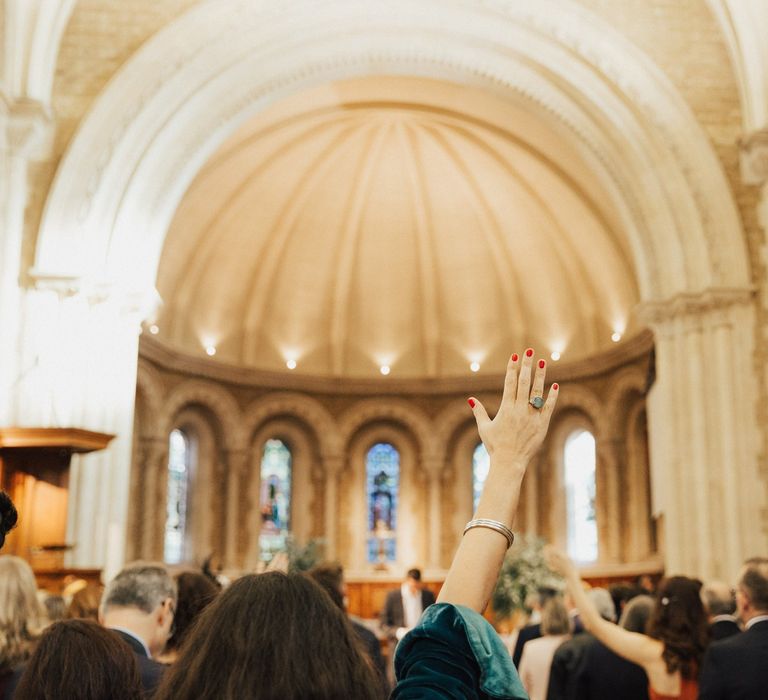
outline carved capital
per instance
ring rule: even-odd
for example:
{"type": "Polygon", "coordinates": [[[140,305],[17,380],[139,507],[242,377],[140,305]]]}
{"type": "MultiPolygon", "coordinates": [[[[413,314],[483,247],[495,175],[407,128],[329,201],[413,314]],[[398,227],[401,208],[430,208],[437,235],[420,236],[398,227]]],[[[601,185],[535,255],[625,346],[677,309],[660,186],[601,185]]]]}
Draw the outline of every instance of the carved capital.
{"type": "Polygon", "coordinates": [[[656,325],[663,324],[668,322],[700,317],[716,312],[722,312],[734,306],[751,304],[754,296],[754,289],[712,288],[697,294],[686,293],[677,295],[667,300],[646,302],[638,306],[638,314],[641,319],[650,325],[656,325]]]}
{"type": "Polygon", "coordinates": [[[53,122],[48,111],[41,103],[31,100],[10,101],[0,94],[0,148],[12,156],[28,159],[41,159],[45,158],[51,146],[53,129],[53,122]]]}
{"type": "Polygon", "coordinates": [[[768,126],[741,138],[739,142],[740,152],[740,163],[742,178],[746,185],[763,185],[768,183],[768,126]]]}
{"type": "Polygon", "coordinates": [[[344,457],[340,455],[323,455],[322,459],[324,471],[327,478],[336,478],[343,471],[345,463],[344,457]]]}

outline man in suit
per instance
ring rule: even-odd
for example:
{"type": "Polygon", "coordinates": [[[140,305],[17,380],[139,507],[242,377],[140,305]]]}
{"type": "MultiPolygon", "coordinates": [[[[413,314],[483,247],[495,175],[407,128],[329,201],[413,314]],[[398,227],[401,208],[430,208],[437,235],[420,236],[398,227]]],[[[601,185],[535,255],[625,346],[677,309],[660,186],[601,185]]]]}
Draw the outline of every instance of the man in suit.
{"type": "Polygon", "coordinates": [[[742,570],[737,587],[736,602],[738,614],[746,630],[739,634],[711,644],[704,658],[699,684],[699,700],[761,700],[765,698],[768,688],[768,558],[761,557],[748,560],[742,570]]]}
{"type": "Polygon", "coordinates": [[[103,626],[112,630],[130,646],[137,658],[143,687],[146,693],[151,694],[158,684],[165,667],[152,658],[161,653],[171,632],[177,599],[176,584],[162,565],[138,563],[125,568],[109,583],[104,592],[99,613],[100,621],[103,626]]]}
{"type": "Polygon", "coordinates": [[[741,629],[735,616],[736,608],[736,602],[733,592],[729,586],[722,582],[715,581],[704,586],[702,590],[702,598],[709,617],[711,637],[713,641],[718,641],[740,633],[741,629]]]}
{"type": "Polygon", "coordinates": [[[406,578],[399,589],[388,593],[380,619],[382,628],[388,637],[399,640],[412,628],[416,626],[423,612],[427,607],[435,602],[435,596],[431,591],[423,587],[421,583],[421,571],[415,568],[408,571],[406,578]]]}

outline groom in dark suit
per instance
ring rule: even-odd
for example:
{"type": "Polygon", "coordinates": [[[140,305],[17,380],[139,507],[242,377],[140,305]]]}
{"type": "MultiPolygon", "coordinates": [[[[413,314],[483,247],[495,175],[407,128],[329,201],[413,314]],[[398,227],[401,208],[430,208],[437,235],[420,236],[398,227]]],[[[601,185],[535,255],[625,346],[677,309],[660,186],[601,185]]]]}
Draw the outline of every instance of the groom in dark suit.
{"type": "Polygon", "coordinates": [[[711,644],[704,658],[699,684],[699,700],[764,700],[768,694],[768,558],[761,557],[747,560],[739,579],[736,594],[736,602],[738,613],[745,627],[745,632],[711,644]]]}
{"type": "Polygon", "coordinates": [[[407,631],[416,625],[422,613],[427,607],[435,602],[435,596],[431,591],[423,587],[421,583],[421,571],[415,568],[408,571],[406,578],[400,588],[388,593],[380,618],[382,629],[390,639],[400,640],[407,631]]]}

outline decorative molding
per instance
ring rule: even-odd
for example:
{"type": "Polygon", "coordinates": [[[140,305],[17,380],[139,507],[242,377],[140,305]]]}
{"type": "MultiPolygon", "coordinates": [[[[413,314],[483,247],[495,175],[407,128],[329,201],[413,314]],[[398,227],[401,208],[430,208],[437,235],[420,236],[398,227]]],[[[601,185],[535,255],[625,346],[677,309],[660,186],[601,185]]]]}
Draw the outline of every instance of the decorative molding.
{"type": "Polygon", "coordinates": [[[739,142],[739,149],[742,178],[745,184],[762,186],[768,183],[768,126],[741,138],[739,142]]]}
{"type": "Polygon", "coordinates": [[[690,317],[699,317],[714,311],[722,311],[734,306],[751,305],[755,299],[755,290],[751,288],[747,289],[737,289],[718,288],[705,290],[699,293],[689,293],[679,294],[665,301],[658,301],[646,302],[638,306],[638,316],[651,325],[655,325],[690,317]]]}
{"type": "Polygon", "coordinates": [[[14,157],[29,159],[43,159],[47,157],[52,144],[53,128],[53,120],[48,110],[41,103],[29,100],[10,101],[0,90],[0,149],[14,157]]]}

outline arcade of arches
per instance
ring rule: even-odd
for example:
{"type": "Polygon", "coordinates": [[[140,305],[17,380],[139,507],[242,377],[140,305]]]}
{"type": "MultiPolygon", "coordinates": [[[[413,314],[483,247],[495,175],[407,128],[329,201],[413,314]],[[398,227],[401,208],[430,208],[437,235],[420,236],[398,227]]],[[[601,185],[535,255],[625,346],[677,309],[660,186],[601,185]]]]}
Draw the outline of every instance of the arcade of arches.
{"type": "Polygon", "coordinates": [[[299,545],[318,539],[353,577],[391,579],[417,564],[439,581],[473,508],[473,483],[482,477],[482,455],[466,396],[475,395],[494,408],[508,352],[531,346],[549,362],[548,379],[564,385],[547,443],[527,474],[516,530],[570,546],[576,527],[584,563],[595,576],[667,571],[728,580],[746,557],[768,552],[768,54],[768,8],[759,0],[420,0],[268,3],[235,0],[7,0],[2,10],[0,229],[0,427],[83,428],[116,436],[107,449],[71,460],[66,521],[67,565],[115,570],[134,557],[197,564],[213,552],[227,571],[252,569],[290,536],[299,545]]]}

